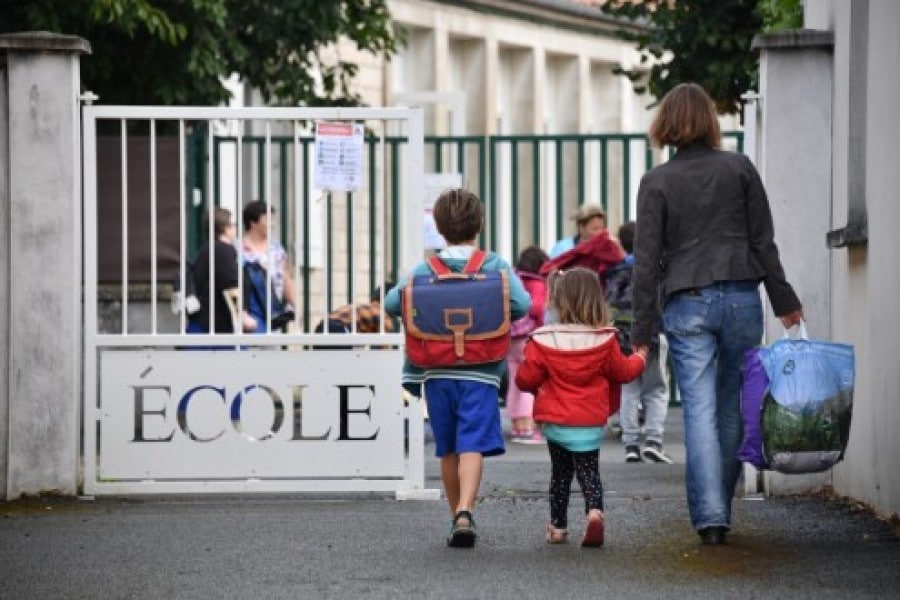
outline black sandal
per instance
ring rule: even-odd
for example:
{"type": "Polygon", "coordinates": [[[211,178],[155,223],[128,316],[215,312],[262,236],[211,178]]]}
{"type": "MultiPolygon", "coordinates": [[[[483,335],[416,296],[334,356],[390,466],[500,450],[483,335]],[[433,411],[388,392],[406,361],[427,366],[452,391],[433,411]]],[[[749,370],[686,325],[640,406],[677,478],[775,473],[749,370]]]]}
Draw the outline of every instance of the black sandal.
{"type": "Polygon", "coordinates": [[[448,546],[459,548],[470,548],[474,546],[477,535],[475,529],[475,521],[470,511],[466,510],[461,510],[454,516],[447,542],[448,546]],[[469,523],[465,525],[459,524],[460,519],[466,519],[469,523]]]}

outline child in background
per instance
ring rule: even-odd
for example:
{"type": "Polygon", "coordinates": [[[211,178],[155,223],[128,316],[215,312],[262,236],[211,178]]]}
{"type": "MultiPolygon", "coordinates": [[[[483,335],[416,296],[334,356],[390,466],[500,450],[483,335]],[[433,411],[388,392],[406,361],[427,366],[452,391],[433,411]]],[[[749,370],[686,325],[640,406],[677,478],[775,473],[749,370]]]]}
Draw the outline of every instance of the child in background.
{"type": "MultiPolygon", "coordinates": [[[[622,387],[619,417],[622,441],[625,447],[625,461],[631,463],[641,462],[642,458],[654,462],[671,464],[672,460],[663,450],[663,435],[669,400],[669,391],[663,367],[666,361],[667,347],[664,336],[658,334],[649,346],[649,354],[646,369],[638,378],[622,387]],[[639,445],[642,431],[640,415],[643,411],[643,423],[644,445],[642,451],[639,445]]],[[[620,264],[609,270],[607,274],[606,299],[612,310],[614,323],[619,331],[620,346],[627,355],[631,353],[630,333],[634,320],[632,287],[634,259],[632,254],[635,234],[635,223],[631,220],[620,227],[618,237],[627,256],[620,264]]]]}
{"type": "Polygon", "coordinates": [[[596,272],[577,267],[570,270],[552,272],[549,281],[551,307],[560,321],[537,329],[526,343],[525,358],[516,375],[518,388],[535,393],[533,417],[541,426],[547,441],[551,461],[550,516],[546,537],[549,543],[564,543],[567,539],[567,513],[573,475],[577,478],[584,497],[587,523],[581,546],[602,546],[604,541],[603,493],[598,464],[599,447],[608,416],[617,409],[619,384],[633,380],[642,372],[646,359],[645,350],[626,357],[621,353],[614,328],[610,327],[610,316],[596,272]]]}
{"type": "Polygon", "coordinates": [[[527,315],[511,323],[511,342],[509,354],[507,359],[509,386],[506,396],[506,409],[511,422],[510,438],[512,442],[526,444],[543,444],[544,439],[539,429],[535,428],[532,414],[534,395],[519,389],[515,384],[515,375],[524,357],[524,349],[527,337],[536,329],[543,325],[547,294],[546,280],[539,272],[541,267],[550,257],[538,246],[530,246],[522,251],[515,268],[531,298],[531,309],[527,315]]]}
{"type": "MultiPolygon", "coordinates": [[[[484,457],[505,453],[498,393],[502,375],[505,370],[505,359],[493,363],[422,369],[406,362],[402,381],[407,385],[421,382],[435,441],[435,453],[440,459],[441,476],[452,519],[447,544],[452,547],[471,548],[476,542],[476,528],[472,512],[481,480],[484,457]]],[[[476,241],[483,225],[483,205],[476,195],[466,189],[452,189],[442,193],[434,205],[433,213],[437,230],[449,243],[437,255],[451,271],[461,272],[477,248],[476,241]]],[[[507,262],[493,252],[489,252],[481,268],[481,272],[505,270],[508,274],[510,319],[517,319],[527,314],[530,307],[530,299],[521,282],[507,262]]],[[[384,298],[384,308],[387,313],[399,317],[402,311],[401,292],[411,278],[405,277],[384,298]]],[[[412,276],[433,273],[426,261],[413,268],[412,276]]]]}

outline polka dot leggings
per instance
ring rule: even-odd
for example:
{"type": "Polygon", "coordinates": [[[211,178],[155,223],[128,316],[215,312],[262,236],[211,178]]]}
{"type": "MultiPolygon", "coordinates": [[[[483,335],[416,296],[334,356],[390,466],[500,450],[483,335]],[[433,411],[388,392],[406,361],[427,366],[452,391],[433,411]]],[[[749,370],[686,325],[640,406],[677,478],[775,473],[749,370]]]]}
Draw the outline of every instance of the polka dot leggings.
{"type": "Polygon", "coordinates": [[[567,529],[567,514],[573,476],[577,478],[585,500],[585,513],[592,509],[603,510],[603,488],[599,473],[598,450],[582,452],[572,452],[560,445],[547,440],[551,463],[550,500],[551,523],[554,528],[567,529]]]}

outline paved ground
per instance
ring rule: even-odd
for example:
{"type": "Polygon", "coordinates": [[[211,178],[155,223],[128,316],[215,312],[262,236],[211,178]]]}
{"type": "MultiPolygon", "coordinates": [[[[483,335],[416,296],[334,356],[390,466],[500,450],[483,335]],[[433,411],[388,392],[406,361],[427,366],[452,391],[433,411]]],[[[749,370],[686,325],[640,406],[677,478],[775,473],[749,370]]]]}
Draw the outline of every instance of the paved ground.
{"type": "MultiPolygon", "coordinates": [[[[680,443],[679,410],[671,410],[666,447],[677,461],[675,465],[624,464],[622,446],[612,442],[602,450],[601,466],[607,493],[607,545],[601,549],[581,549],[577,543],[550,547],[542,539],[548,515],[547,488],[549,466],[545,448],[510,445],[508,455],[487,461],[482,501],[476,510],[481,536],[475,550],[448,549],[444,543],[448,520],[444,502],[399,502],[383,496],[303,496],[154,498],[18,502],[0,506],[0,598],[552,598],[816,598],[900,598],[900,539],[887,523],[849,505],[819,497],[736,500],[734,530],[728,546],[702,547],[688,525],[683,486],[683,451],[680,443]]],[[[570,523],[576,541],[583,521],[579,497],[574,497],[570,523]]],[[[429,485],[439,487],[436,460],[428,460],[429,485]]]]}

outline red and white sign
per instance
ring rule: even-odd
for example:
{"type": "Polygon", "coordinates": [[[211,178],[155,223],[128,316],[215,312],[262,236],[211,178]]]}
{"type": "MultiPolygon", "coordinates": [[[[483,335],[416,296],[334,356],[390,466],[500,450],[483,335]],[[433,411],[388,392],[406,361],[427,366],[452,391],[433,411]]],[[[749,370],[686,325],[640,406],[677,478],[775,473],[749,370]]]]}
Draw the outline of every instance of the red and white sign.
{"type": "Polygon", "coordinates": [[[362,187],[363,146],[364,128],[362,124],[336,121],[320,121],[316,123],[315,140],[315,187],[320,190],[343,191],[356,191],[362,187]]]}

